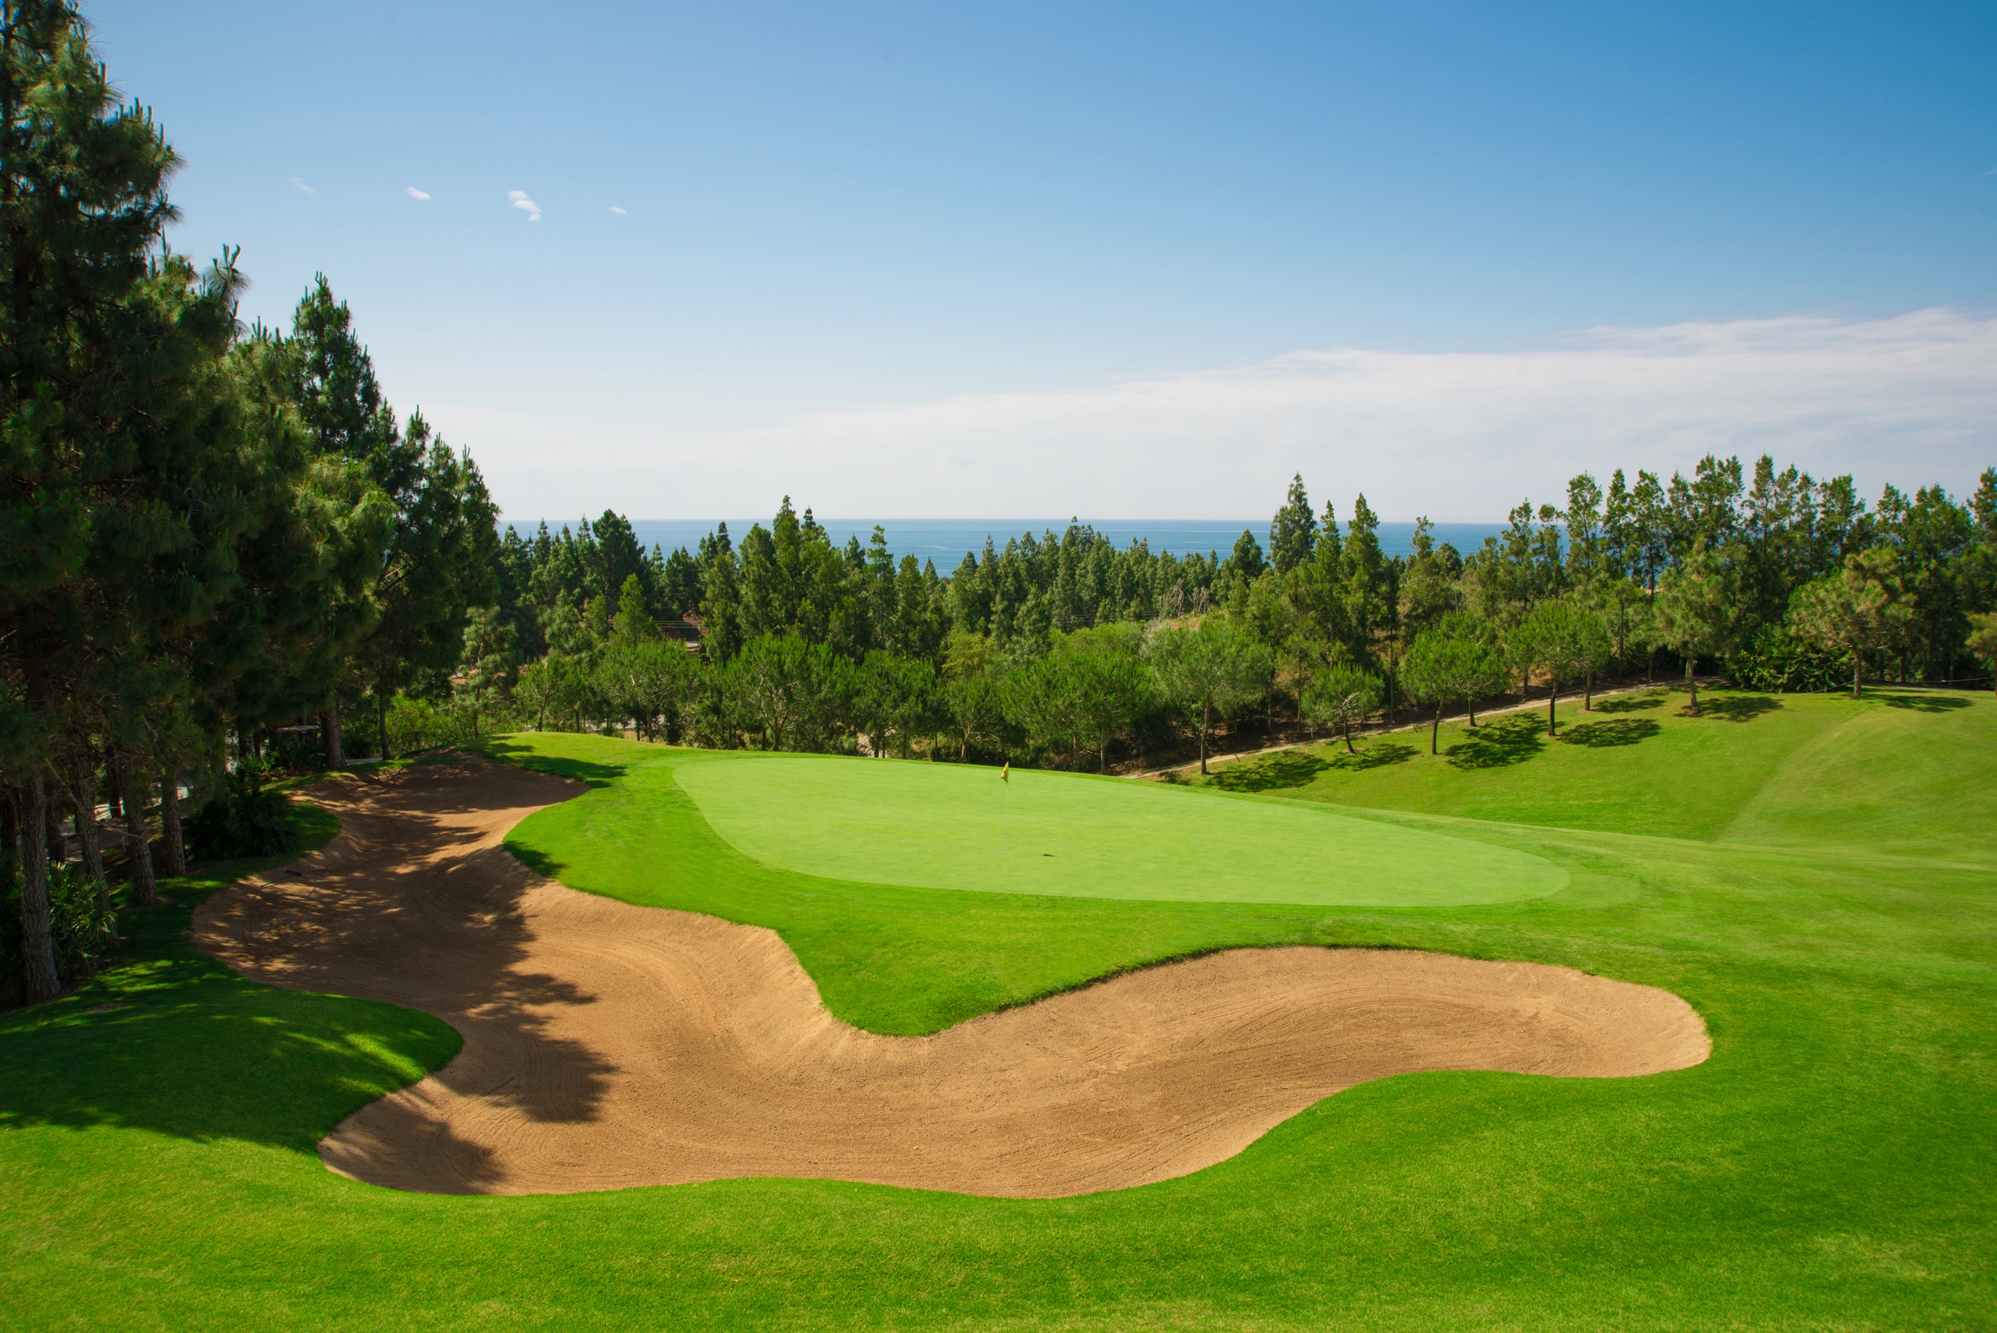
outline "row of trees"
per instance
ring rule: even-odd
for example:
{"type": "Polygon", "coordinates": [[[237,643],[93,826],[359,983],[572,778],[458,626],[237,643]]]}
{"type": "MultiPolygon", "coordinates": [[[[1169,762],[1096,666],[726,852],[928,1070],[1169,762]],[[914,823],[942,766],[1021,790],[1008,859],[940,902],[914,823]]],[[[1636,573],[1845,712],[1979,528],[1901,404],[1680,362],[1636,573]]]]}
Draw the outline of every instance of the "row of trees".
{"type": "Polygon", "coordinates": [[[940,661],[876,649],[853,658],[793,630],[752,638],[728,658],[706,657],[676,639],[660,636],[640,617],[620,615],[609,639],[574,653],[555,650],[520,670],[504,720],[487,713],[487,724],[578,729],[632,726],[642,738],[720,747],[859,751],[968,760],[1037,756],[1072,766],[1091,760],[1106,772],[1111,745],[1138,736],[1161,740],[1179,716],[1198,737],[1202,759],[1214,725],[1268,693],[1274,658],[1222,615],[1179,624],[1118,622],[1051,635],[1042,652],[1001,654],[987,637],[960,632],[949,640],[940,661]]]}
{"type": "Polygon", "coordinates": [[[474,464],[439,441],[419,414],[401,420],[386,402],[346,310],[321,278],[300,304],[290,334],[239,324],[236,304],[246,282],[231,251],[202,271],[167,247],[163,229],[176,218],[165,188],[179,160],[144,107],[121,103],[73,5],[59,0],[7,0],[0,25],[0,451],[0,816],[18,914],[0,941],[11,956],[2,972],[31,1001],[54,994],[62,980],[51,925],[50,871],[65,884],[63,814],[73,814],[84,876],[106,907],[98,807],[110,804],[138,903],[156,901],[150,820],[157,817],[168,871],[185,868],[180,790],[215,791],[228,767],[250,775],[278,730],[317,714],[333,761],[341,758],[341,708],[368,704],[378,725],[397,691],[447,683],[462,655],[467,608],[495,601],[496,513],[474,464]]]}
{"type": "MultiPolygon", "coordinates": [[[[1418,524],[1411,554],[1388,558],[1363,495],[1343,526],[1329,504],[1317,514],[1297,476],[1262,541],[1244,531],[1227,558],[1154,554],[1140,541],[1120,551],[1084,524],[970,553],[951,576],[890,553],[885,532],[835,548],[822,526],[784,501],[769,527],[753,526],[737,547],[723,525],[691,551],[641,553],[619,515],[506,546],[517,561],[493,629],[527,663],[519,685],[529,725],[622,725],[709,745],[912,748],[934,755],[1076,762],[1169,741],[1176,720],[1203,751],[1214,724],[1245,712],[1349,730],[1374,713],[1419,704],[1438,727],[1443,709],[1545,684],[1552,727],[1559,689],[1672,665],[1694,678],[1700,664],[1719,666],[1746,685],[1817,690],[1863,674],[1943,681],[1997,651],[1997,469],[1964,505],[1936,486],[1907,495],[1890,486],[1871,510],[1844,476],[1820,483],[1795,469],[1706,457],[1690,476],[1575,477],[1562,507],[1519,505],[1505,530],[1465,556],[1418,524]],[[1209,694],[1192,693],[1162,665],[1192,630],[1240,646],[1232,683],[1209,694]],[[697,622],[701,647],[637,647],[664,617],[697,622]]],[[[463,678],[485,680],[469,655],[463,678]]]]}

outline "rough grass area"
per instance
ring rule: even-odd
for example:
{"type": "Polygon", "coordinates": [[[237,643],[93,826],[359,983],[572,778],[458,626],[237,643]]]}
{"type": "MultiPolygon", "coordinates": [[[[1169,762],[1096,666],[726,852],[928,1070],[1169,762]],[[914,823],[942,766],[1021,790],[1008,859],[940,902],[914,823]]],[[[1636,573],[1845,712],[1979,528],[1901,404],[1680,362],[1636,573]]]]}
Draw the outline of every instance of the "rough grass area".
{"type": "Polygon", "coordinates": [[[1877,851],[1932,853],[1937,839],[1967,833],[1986,847],[1997,846],[1997,749],[1990,745],[1992,699],[1956,692],[1871,690],[1857,702],[1844,695],[1772,695],[1702,689],[1700,716],[1691,716],[1683,688],[1662,687],[1601,699],[1592,713],[1563,703],[1557,736],[1548,736],[1544,708],[1487,718],[1473,729],[1460,721],[1443,724],[1433,756],[1427,728],[1363,738],[1351,753],[1334,741],[1218,768],[1204,783],[1214,789],[1471,818],[1707,840],[1814,843],[1825,837],[1877,851]]]}
{"type": "Polygon", "coordinates": [[[1508,904],[1411,909],[1086,899],[951,891],[822,879],[757,866],[712,832],[651,747],[586,737],[519,737],[494,748],[597,784],[546,829],[523,824],[521,851],[575,886],[774,926],[790,940],[838,1013],[884,1031],[917,1031],[1152,958],[1203,948],[1298,939],[1421,947],[1559,963],[1675,990],[1701,1009],[1716,1043],[1706,1065],[1652,1078],[1600,1081],[1449,1072],[1382,1080],[1327,1099],[1216,1168],[1158,1186],[1061,1201],[992,1200],[824,1182],[749,1181],[576,1196],[493,1199],[400,1195],[329,1175],[310,1147],[347,1110],[451,1053],[443,1025],[400,1010],[255,987],[186,952],[184,901],[135,934],[128,968],[57,1004],[0,1019],[0,1326],[28,1328],[783,1328],[1958,1329],[1985,1326],[1997,1300],[1994,1222],[1997,866],[1989,807],[1997,706],[1970,696],[1913,695],[1914,703],[1739,696],[1734,718],[1680,719],[1681,696],[1598,720],[1654,720],[1657,730],[1622,745],[1549,742],[1505,763],[1459,765],[1421,755],[1365,768],[1323,768],[1268,793],[1372,807],[1374,818],[1548,856],[1573,877],[1559,894],[1508,904]]]}

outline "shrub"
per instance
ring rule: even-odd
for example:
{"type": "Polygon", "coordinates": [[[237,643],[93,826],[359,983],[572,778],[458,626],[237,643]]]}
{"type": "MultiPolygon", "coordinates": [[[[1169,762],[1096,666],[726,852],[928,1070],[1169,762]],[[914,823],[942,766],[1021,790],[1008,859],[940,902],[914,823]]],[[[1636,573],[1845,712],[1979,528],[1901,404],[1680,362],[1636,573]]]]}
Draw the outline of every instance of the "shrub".
{"type": "Polygon", "coordinates": [[[250,856],[265,856],[294,851],[298,844],[297,832],[290,818],[289,803],[282,793],[263,785],[261,769],[246,764],[225,778],[226,790],[183,823],[183,837],[191,854],[204,859],[225,859],[250,856]]]}
{"type": "Polygon", "coordinates": [[[1783,625],[1765,625],[1758,630],[1746,648],[1727,661],[1728,675],[1738,687],[1779,692],[1819,692],[1842,687],[1851,677],[1851,654],[1847,651],[1827,650],[1807,642],[1783,625]]]}
{"type": "MultiPolygon", "coordinates": [[[[63,865],[52,868],[48,877],[52,933],[58,977],[66,987],[92,975],[116,944],[115,916],[104,903],[102,883],[73,866],[63,865]]],[[[20,1003],[25,981],[20,873],[16,857],[10,853],[0,856],[0,1009],[20,1003]]]]}

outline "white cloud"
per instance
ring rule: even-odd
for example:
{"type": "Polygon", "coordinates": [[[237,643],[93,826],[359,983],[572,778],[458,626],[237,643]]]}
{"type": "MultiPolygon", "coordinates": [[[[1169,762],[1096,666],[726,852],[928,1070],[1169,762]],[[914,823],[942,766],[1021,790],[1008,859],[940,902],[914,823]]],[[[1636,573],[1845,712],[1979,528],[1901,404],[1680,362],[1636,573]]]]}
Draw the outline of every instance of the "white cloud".
{"type": "Polygon", "coordinates": [[[516,189],[508,191],[508,197],[514,208],[529,212],[529,221],[538,222],[541,218],[541,212],[539,206],[524,191],[516,189]]]}
{"type": "Polygon", "coordinates": [[[456,442],[471,446],[503,504],[517,516],[594,511],[608,503],[641,518],[766,511],[784,492],[828,515],[969,517],[1078,514],[1102,517],[1247,517],[1272,512],[1292,471],[1345,514],[1358,491],[1386,518],[1495,521],[1522,498],[1557,500],[1576,471],[1688,469],[1704,453],[1775,456],[1821,476],[1852,472],[1865,490],[1941,482],[1961,495],[1997,457],[1997,314],[1933,308],[1881,320],[1805,316],[1584,331],[1565,346],[1536,352],[1416,353],[1346,348],[1304,351],[1233,368],[1046,391],[964,394],[922,402],[847,405],[726,431],[686,431],[658,418],[644,384],[603,394],[590,415],[540,416],[493,407],[439,414],[456,442]]]}
{"type": "Polygon", "coordinates": [[[610,206],[609,212],[616,215],[627,215],[627,210],[619,206],[610,206]]]}
{"type": "Polygon", "coordinates": [[[431,199],[431,194],[410,185],[405,192],[413,199],[420,201],[427,201],[431,199]]]}
{"type": "Polygon", "coordinates": [[[316,190],[301,179],[295,176],[289,178],[291,184],[299,190],[308,194],[316,194],[316,190]]]}

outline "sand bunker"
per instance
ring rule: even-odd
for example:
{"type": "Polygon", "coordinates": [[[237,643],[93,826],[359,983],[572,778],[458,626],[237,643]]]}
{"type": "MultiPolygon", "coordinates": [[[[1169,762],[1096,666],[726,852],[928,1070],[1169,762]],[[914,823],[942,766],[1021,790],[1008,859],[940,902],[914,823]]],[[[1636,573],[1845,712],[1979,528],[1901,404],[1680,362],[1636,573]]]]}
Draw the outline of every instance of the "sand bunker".
{"type": "Polygon", "coordinates": [[[773,931],[581,894],[531,874],[499,845],[505,831],[533,810],[579,793],[581,785],[506,766],[465,763],[322,783],[313,797],[340,817],[344,832],[315,857],[215,896],[195,921],[200,945],[258,981],[393,1002],[442,1017],[464,1034],[463,1052],[443,1070],[350,1116],[320,1146],[327,1166],[358,1179],[412,1191],[505,1194],[584,1191],[751,1176],[821,1177],[1009,1197],[1058,1197],[1161,1181],[1223,1161],[1314,1101],[1366,1080],[1410,1071],[1476,1069],[1598,1078],[1639,1075],[1698,1064],[1711,1050],[1703,1022],[1687,1003],[1664,991],[1542,965],[1477,961],[1417,952],[1297,948],[1238,950],[1146,970],[917,1039],[868,1035],[831,1017],[792,952],[773,931]]]}

